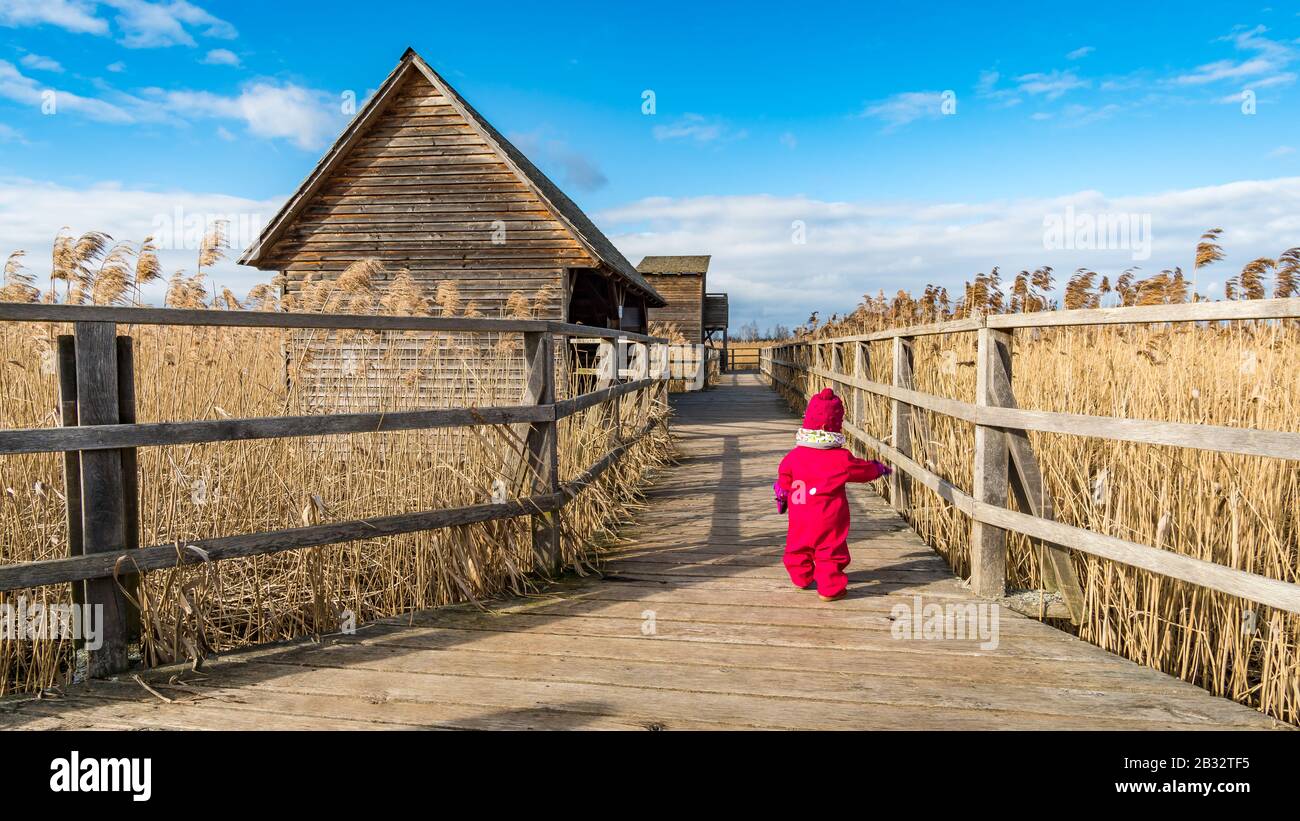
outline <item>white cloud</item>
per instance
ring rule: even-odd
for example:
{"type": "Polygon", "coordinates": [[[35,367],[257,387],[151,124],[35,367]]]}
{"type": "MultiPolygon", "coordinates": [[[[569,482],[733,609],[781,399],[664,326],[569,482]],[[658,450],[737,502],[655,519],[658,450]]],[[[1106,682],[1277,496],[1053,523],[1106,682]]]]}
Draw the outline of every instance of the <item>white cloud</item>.
{"type": "Polygon", "coordinates": [[[84,97],[67,91],[50,88],[23,74],[11,63],[0,59],[0,97],[34,107],[41,107],[52,92],[57,116],[70,112],[100,122],[120,124],[156,122],[180,125],[202,119],[232,120],[242,122],[253,136],[271,139],[284,139],[305,150],[317,150],[336,134],[344,118],[337,102],[331,95],[292,84],[259,81],[248,84],[236,95],[225,96],[203,91],[148,89],[139,97],[103,87],[104,98],[84,97]]]}
{"type": "Polygon", "coordinates": [[[687,140],[702,143],[744,138],[748,133],[744,131],[733,131],[727,122],[719,118],[711,118],[695,113],[687,113],[672,122],[655,126],[652,130],[654,138],[660,141],[687,140]]]}
{"type": "Polygon", "coordinates": [[[779,138],[780,144],[790,150],[795,150],[798,146],[798,138],[791,132],[787,131],[782,133],[779,138]]]}
{"type": "Polygon", "coordinates": [[[20,63],[24,66],[31,69],[58,73],[62,73],[64,70],[61,64],[55,59],[32,53],[28,53],[20,59],[20,63]]]}
{"type": "Polygon", "coordinates": [[[100,122],[119,123],[133,123],[136,118],[122,107],[99,99],[83,97],[70,92],[49,88],[22,74],[12,63],[0,59],[0,97],[34,107],[41,107],[52,96],[56,117],[61,112],[74,112],[100,122]]]}
{"type": "Polygon", "coordinates": [[[109,31],[107,22],[95,16],[95,3],[82,0],[6,0],[0,7],[0,25],[19,27],[51,25],[76,33],[105,34],[109,31]]]}
{"type": "Polygon", "coordinates": [[[342,119],[339,107],[329,95],[292,84],[277,85],[267,81],[257,81],[246,86],[238,95],[224,96],[206,92],[184,91],[155,91],[161,103],[170,112],[189,119],[221,119],[242,121],[252,135],[274,139],[285,139],[306,150],[314,150],[324,145],[337,131],[342,119]]]}
{"type": "Polygon", "coordinates": [[[168,0],[161,2],[146,0],[102,0],[96,3],[89,0],[5,0],[0,5],[0,25],[15,27],[52,25],[74,33],[105,35],[111,33],[108,20],[98,15],[100,4],[111,10],[119,35],[118,42],[129,48],[163,47],[175,45],[196,46],[194,34],[210,38],[233,39],[238,36],[235,27],[187,0],[168,0]]]}
{"type": "Polygon", "coordinates": [[[1293,146],[1286,145],[1282,145],[1275,148],[1267,154],[1270,157],[1277,158],[1294,154],[1296,150],[1293,146]]]}
{"type": "Polygon", "coordinates": [[[1082,251],[1044,249],[1044,218],[1073,205],[1077,213],[1151,214],[1152,257],[1142,264],[1144,275],[1177,265],[1190,272],[1196,239],[1209,227],[1224,226],[1227,260],[1211,269],[1220,280],[1254,257],[1271,256],[1300,243],[1300,176],[1229,184],[1129,197],[1109,197],[1092,190],[1057,197],[969,202],[925,202],[891,201],[833,202],[804,197],[746,196],[645,199],[599,213],[597,221],[633,261],[647,254],[712,253],[709,288],[730,293],[733,326],[754,319],[763,327],[778,322],[794,326],[815,309],[823,316],[852,309],[864,293],[918,290],[934,282],[959,295],[964,281],[996,265],[1009,276],[1022,269],[1050,265],[1064,277],[1081,265],[1112,275],[1134,264],[1132,250],[1082,251]],[[792,243],[792,223],[800,219],[807,227],[807,244],[792,243]]]}
{"type": "Polygon", "coordinates": [[[126,64],[121,61],[117,61],[106,66],[106,68],[109,72],[116,73],[124,72],[126,68],[126,64]]]}
{"type": "Polygon", "coordinates": [[[1071,60],[1077,60],[1086,56],[1095,51],[1095,48],[1091,46],[1084,46],[1073,50],[1066,55],[1066,59],[1071,60]]]}
{"type": "Polygon", "coordinates": [[[1063,119],[1067,125],[1076,126],[1084,125],[1108,119],[1124,109],[1121,105],[1113,103],[1099,106],[1092,106],[1077,104],[1072,104],[1065,107],[1062,112],[1063,119]]]}
{"type": "MultiPolygon", "coordinates": [[[[3,239],[2,256],[14,250],[27,250],[27,266],[37,273],[47,274],[53,239],[62,226],[69,225],[75,233],[101,229],[116,239],[137,243],[163,226],[177,223],[178,208],[182,224],[193,219],[234,218],[232,236],[235,246],[245,246],[253,237],[240,235],[240,221],[255,234],[254,226],[262,226],[273,217],[282,202],[278,200],[257,200],[221,194],[183,191],[148,191],[107,183],[77,188],[18,179],[0,179],[0,235],[3,239]]],[[[241,247],[234,247],[226,260],[212,269],[212,279],[242,296],[255,284],[270,280],[270,274],[234,264],[241,247]]],[[[198,249],[180,247],[159,252],[166,275],[183,268],[192,274],[198,249]]],[[[157,285],[145,292],[146,301],[159,302],[163,290],[157,285]]]]}
{"type": "Polygon", "coordinates": [[[231,40],[238,35],[234,26],[186,0],[172,0],[168,2],[148,2],[144,0],[105,0],[106,4],[118,12],[114,20],[121,32],[120,43],[129,48],[147,48],[177,45],[196,46],[191,29],[204,36],[231,40]]]}
{"type": "Polygon", "coordinates": [[[1053,70],[1045,73],[1041,72],[1022,75],[1017,78],[1018,88],[1021,92],[1033,95],[1042,95],[1048,100],[1055,100],[1071,90],[1086,87],[1091,83],[1087,80],[1081,79],[1072,71],[1053,70]]]}
{"type": "Polygon", "coordinates": [[[1013,89],[999,87],[1001,76],[1000,72],[992,69],[981,71],[975,87],[975,92],[978,97],[999,101],[995,108],[1009,108],[1021,104],[1022,100],[1013,89]]]}
{"type": "Polygon", "coordinates": [[[1261,87],[1284,84],[1294,82],[1295,74],[1284,71],[1297,57],[1296,50],[1287,44],[1262,36],[1269,30],[1261,25],[1250,29],[1242,29],[1221,39],[1232,43],[1238,51],[1253,52],[1252,56],[1240,60],[1224,59],[1200,65],[1195,70],[1175,77],[1173,82],[1180,85],[1202,85],[1223,81],[1242,82],[1261,87]]]}
{"type": "Polygon", "coordinates": [[[943,92],[935,91],[920,91],[899,93],[880,101],[867,105],[860,116],[885,121],[887,131],[896,129],[920,119],[934,119],[942,116],[943,92]]]}
{"type": "Polygon", "coordinates": [[[0,123],[0,142],[26,142],[21,132],[14,128],[4,123],[0,123]]]}
{"type": "Polygon", "coordinates": [[[227,49],[213,49],[208,52],[202,61],[204,64],[219,65],[223,65],[237,67],[241,64],[240,58],[233,52],[227,49]]]}

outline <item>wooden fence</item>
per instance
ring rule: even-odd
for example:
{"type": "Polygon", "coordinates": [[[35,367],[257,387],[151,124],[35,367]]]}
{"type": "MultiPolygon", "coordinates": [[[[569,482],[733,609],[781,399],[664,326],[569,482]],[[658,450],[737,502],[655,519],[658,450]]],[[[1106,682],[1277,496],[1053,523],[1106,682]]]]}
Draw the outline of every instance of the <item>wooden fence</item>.
{"type": "Polygon", "coordinates": [[[971,587],[981,596],[998,598],[1006,591],[1006,531],[1020,533],[1048,547],[1057,571],[1072,573],[1059,563],[1067,548],[1295,613],[1300,613],[1300,585],[1295,584],[1054,521],[1026,432],[1037,431],[1300,461],[1300,433],[1018,409],[1011,388],[1012,329],[1127,324],[1296,319],[1300,314],[1299,298],[992,315],[845,337],[803,340],[763,349],[760,371],[773,385],[804,401],[822,385],[851,389],[854,409],[860,411],[866,393],[889,400],[891,432],[887,443],[846,421],[845,433],[896,466],[890,485],[892,503],[901,513],[909,509],[903,474],[929,489],[971,519],[971,587]],[[977,402],[971,403],[913,390],[913,342],[918,336],[977,333],[977,402]],[[968,494],[913,459],[910,418],[915,407],[966,421],[975,426],[973,494],[968,494]],[[892,383],[870,381],[868,343],[892,340],[892,383]],[[1022,512],[1007,507],[1010,494],[1015,496],[1022,512]],[[846,362],[845,347],[853,352],[846,362]]]}
{"type": "Polygon", "coordinates": [[[73,582],[74,601],[103,607],[104,644],[89,653],[89,674],[99,676],[126,669],[132,616],[119,584],[139,572],[524,516],[532,517],[532,548],[541,568],[555,569],[560,553],[560,517],[567,501],[596,480],[657,425],[666,425],[667,355],[662,339],[617,331],[542,320],[442,318],[105,307],[0,303],[0,321],[71,323],[75,332],[58,340],[61,428],[0,430],[0,455],[45,452],[64,452],[69,540],[68,558],[0,565],[0,592],[73,582]],[[521,467],[533,493],[513,500],[144,547],[139,547],[139,499],[136,449],[140,447],[471,426],[516,425],[525,444],[521,467]],[[522,334],[526,377],[520,405],[143,423],[135,419],[132,339],[117,335],[118,324],[214,326],[280,329],[345,329],[522,334]],[[616,408],[621,397],[635,394],[643,411],[638,427],[572,480],[561,483],[558,468],[558,421],[595,405],[616,408]],[[594,390],[563,400],[555,398],[556,340],[575,336],[595,339],[603,362],[614,362],[617,343],[630,347],[626,367],[606,369],[596,377],[594,390]]]}
{"type": "Polygon", "coordinates": [[[762,349],[755,347],[738,346],[733,342],[723,350],[726,371],[747,371],[759,369],[761,364],[762,349]]]}

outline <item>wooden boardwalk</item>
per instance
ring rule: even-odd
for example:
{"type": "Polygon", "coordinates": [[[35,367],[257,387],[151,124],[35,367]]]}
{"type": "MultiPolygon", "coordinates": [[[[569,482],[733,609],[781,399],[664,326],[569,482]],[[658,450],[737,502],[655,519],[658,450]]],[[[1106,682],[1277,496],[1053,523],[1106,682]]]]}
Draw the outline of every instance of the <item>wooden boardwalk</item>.
{"type": "Polygon", "coordinates": [[[982,649],[980,639],[894,639],[889,613],[896,604],[975,602],[938,557],[871,491],[855,487],[850,596],[830,605],[790,586],[780,562],[785,519],[774,511],[770,488],[780,456],[790,447],[798,419],[752,373],[728,376],[718,390],[675,397],[681,463],[660,478],[622,548],[611,554],[603,576],[567,580],[538,597],[494,603],[491,613],[460,605],[363,626],[356,635],[234,653],[205,667],[206,675],[157,671],[146,675],[156,694],[128,677],[76,686],[62,698],[0,702],[0,728],[357,728],[719,729],[738,728],[887,729],[1128,729],[1281,728],[1285,725],[1161,673],[1133,664],[1036,621],[1001,609],[997,649],[982,649]]]}

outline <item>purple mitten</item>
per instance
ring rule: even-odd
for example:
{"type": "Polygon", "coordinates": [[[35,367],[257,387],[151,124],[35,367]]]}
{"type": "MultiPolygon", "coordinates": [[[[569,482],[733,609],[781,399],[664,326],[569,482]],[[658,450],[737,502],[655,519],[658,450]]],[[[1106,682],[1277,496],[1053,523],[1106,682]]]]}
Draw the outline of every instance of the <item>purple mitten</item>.
{"type": "Polygon", "coordinates": [[[780,487],[779,482],[774,482],[773,485],[774,496],[777,508],[779,514],[785,514],[787,511],[789,495],[788,491],[780,487]]]}
{"type": "Polygon", "coordinates": [[[880,472],[880,478],[888,477],[893,471],[892,467],[882,462],[872,460],[873,464],[877,466],[880,472]]]}

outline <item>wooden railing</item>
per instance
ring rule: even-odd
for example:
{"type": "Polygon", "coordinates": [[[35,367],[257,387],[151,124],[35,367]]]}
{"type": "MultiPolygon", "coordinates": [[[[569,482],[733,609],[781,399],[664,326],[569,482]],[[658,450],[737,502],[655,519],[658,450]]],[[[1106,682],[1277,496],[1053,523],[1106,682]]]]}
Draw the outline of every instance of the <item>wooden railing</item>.
{"type": "Polygon", "coordinates": [[[0,303],[0,321],[71,323],[75,333],[59,337],[58,364],[63,428],[0,430],[0,455],[46,452],[64,452],[69,557],[0,565],[0,591],[73,582],[75,601],[102,606],[103,644],[89,653],[90,674],[103,675],[126,669],[130,614],[118,582],[139,572],[524,516],[532,517],[532,548],[541,568],[555,569],[560,555],[560,514],[567,501],[596,480],[657,425],[666,425],[667,358],[664,340],[620,331],[541,320],[441,318],[77,306],[0,303]],[[426,429],[481,425],[518,425],[525,443],[524,466],[532,478],[530,495],[513,500],[151,546],[139,547],[139,501],[136,447],[426,429]],[[281,329],[345,329],[522,334],[525,370],[521,404],[377,413],[350,413],[172,422],[137,423],[135,419],[132,339],[117,335],[118,324],[212,326],[281,329]],[[636,392],[643,401],[642,424],[627,437],[614,437],[610,451],[571,480],[561,483],[558,468],[558,420],[600,404],[615,413],[620,398],[636,392]],[[592,392],[557,401],[555,392],[556,338],[593,337],[606,364],[592,392]],[[630,347],[625,367],[617,367],[619,344],[630,347]]]}
{"type": "Polygon", "coordinates": [[[742,371],[759,369],[761,362],[761,349],[757,347],[735,347],[734,343],[723,349],[726,357],[726,371],[742,371]]]}
{"type": "Polygon", "coordinates": [[[980,595],[996,599],[1006,592],[1006,530],[1022,534],[1053,549],[1058,559],[1066,548],[1300,614],[1300,585],[1267,577],[1052,520],[1050,498],[1045,498],[1026,432],[1037,431],[1300,461],[1300,433],[1018,409],[1011,388],[1011,329],[1024,328],[1245,320],[1288,320],[1300,317],[1299,298],[993,315],[836,338],[812,339],[764,348],[760,370],[772,385],[806,401],[813,378],[853,389],[854,420],[861,420],[865,393],[889,399],[891,432],[886,442],[847,422],[844,432],[897,467],[890,486],[892,503],[901,513],[909,509],[903,474],[932,491],[971,520],[971,586],[980,595]],[[921,336],[964,332],[977,334],[976,401],[972,403],[913,390],[913,340],[921,336]],[[916,407],[974,424],[973,491],[970,495],[914,460],[909,418],[916,407]],[[886,384],[869,379],[868,342],[892,341],[893,382],[886,384]],[[846,365],[842,349],[848,344],[853,349],[852,363],[846,365]],[[1021,512],[1008,508],[1009,494],[1015,494],[1021,512]]]}

